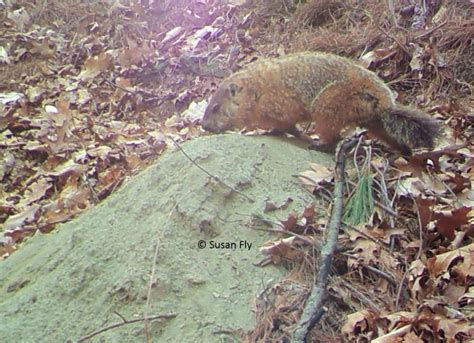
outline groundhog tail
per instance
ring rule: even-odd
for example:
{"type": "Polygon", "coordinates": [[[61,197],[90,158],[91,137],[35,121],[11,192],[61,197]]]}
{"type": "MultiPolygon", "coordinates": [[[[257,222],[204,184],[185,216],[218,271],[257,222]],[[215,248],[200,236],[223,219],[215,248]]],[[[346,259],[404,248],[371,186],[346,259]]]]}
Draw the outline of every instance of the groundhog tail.
{"type": "Polygon", "coordinates": [[[436,140],[441,136],[442,132],[440,123],[433,118],[415,109],[403,106],[398,106],[384,112],[381,117],[381,119],[384,129],[402,146],[408,146],[411,148],[420,148],[422,147],[430,149],[430,150],[434,148],[436,140]]]}

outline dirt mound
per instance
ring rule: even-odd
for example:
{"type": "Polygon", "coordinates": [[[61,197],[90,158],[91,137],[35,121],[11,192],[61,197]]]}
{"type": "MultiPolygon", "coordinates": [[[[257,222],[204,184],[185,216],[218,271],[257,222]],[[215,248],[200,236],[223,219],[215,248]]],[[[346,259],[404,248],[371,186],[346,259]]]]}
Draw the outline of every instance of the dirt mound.
{"type": "MultiPolygon", "coordinates": [[[[18,251],[0,265],[0,336],[4,342],[54,342],[75,341],[91,332],[121,320],[116,312],[128,320],[160,314],[177,314],[172,318],[151,322],[149,332],[153,341],[221,341],[223,335],[237,335],[236,329],[250,330],[255,324],[252,308],[253,299],[264,289],[274,284],[286,271],[282,268],[253,266],[262,258],[258,248],[273,235],[254,229],[263,226],[254,219],[260,216],[271,219],[282,218],[292,209],[300,209],[313,200],[291,175],[306,168],[309,163],[325,156],[275,137],[247,137],[231,134],[199,138],[182,145],[187,153],[206,169],[253,199],[253,203],[237,193],[213,181],[186,158],[181,151],[168,152],[154,165],[129,182],[108,199],[79,218],[60,227],[52,234],[33,237],[18,251]],[[276,203],[282,203],[291,196],[293,200],[285,210],[263,213],[263,203],[267,198],[276,203]],[[149,281],[153,273],[154,277],[147,312],[146,307],[149,281]],[[151,272],[157,243],[156,271],[151,272]],[[201,239],[207,245],[203,250],[197,247],[201,239]]],[[[145,334],[143,322],[121,326],[94,337],[93,341],[102,338],[108,341],[142,341],[145,334]]]]}

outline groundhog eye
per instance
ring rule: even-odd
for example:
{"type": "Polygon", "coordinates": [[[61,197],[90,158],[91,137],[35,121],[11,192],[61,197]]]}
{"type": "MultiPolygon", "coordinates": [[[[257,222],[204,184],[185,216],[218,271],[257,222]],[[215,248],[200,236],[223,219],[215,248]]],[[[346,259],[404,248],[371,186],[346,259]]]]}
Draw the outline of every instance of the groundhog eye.
{"type": "Polygon", "coordinates": [[[229,85],[229,88],[231,96],[235,96],[240,90],[240,87],[236,84],[233,83],[229,85]]]}
{"type": "Polygon", "coordinates": [[[219,105],[215,104],[217,105],[215,105],[212,107],[212,111],[213,113],[217,113],[219,110],[219,105]]]}

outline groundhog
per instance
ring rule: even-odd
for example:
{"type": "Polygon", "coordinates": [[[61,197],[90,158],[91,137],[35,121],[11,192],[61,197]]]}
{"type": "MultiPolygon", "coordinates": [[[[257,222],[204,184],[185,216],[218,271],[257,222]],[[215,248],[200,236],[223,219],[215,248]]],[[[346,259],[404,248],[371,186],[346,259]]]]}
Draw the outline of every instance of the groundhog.
{"type": "Polygon", "coordinates": [[[383,141],[406,156],[411,156],[411,149],[423,147],[433,149],[435,140],[441,133],[440,124],[434,119],[415,109],[397,104],[393,93],[377,75],[346,58],[327,53],[305,52],[292,54],[277,58],[260,60],[249,65],[225,79],[211,97],[201,125],[206,131],[221,132],[234,128],[252,130],[258,129],[269,130],[308,138],[297,129],[297,124],[313,122],[314,129],[320,140],[313,147],[323,150],[332,150],[339,139],[341,131],[347,127],[362,127],[367,129],[369,134],[383,141]]]}

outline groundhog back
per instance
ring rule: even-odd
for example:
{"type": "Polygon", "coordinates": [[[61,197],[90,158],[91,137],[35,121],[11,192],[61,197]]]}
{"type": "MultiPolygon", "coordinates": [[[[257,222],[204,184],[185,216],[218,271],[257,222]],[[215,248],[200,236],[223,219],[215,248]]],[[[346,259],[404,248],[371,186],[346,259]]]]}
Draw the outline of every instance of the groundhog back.
{"type": "MultiPolygon", "coordinates": [[[[217,132],[233,128],[245,128],[251,130],[258,128],[266,130],[274,129],[285,132],[294,132],[294,128],[297,123],[313,121],[318,117],[315,112],[320,110],[315,102],[319,94],[330,85],[343,82],[349,78],[363,77],[366,83],[374,83],[372,73],[358,66],[346,59],[331,54],[319,53],[298,53],[279,58],[261,60],[250,64],[242,70],[232,75],[225,80],[211,98],[210,102],[203,121],[203,126],[206,130],[217,132]]],[[[347,95],[340,92],[338,101],[342,102],[347,95]]],[[[380,82],[374,82],[380,89],[380,82]]]]}

